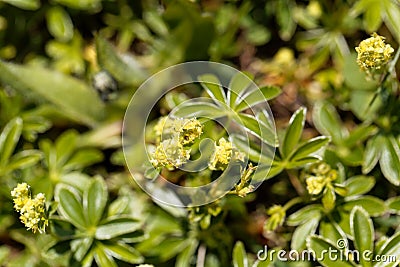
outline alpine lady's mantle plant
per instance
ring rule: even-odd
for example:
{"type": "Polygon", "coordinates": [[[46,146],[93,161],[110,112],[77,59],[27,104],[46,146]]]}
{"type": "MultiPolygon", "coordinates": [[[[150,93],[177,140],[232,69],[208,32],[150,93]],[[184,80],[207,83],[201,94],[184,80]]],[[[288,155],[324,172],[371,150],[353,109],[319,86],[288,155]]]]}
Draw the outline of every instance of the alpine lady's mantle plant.
{"type": "MultiPolygon", "coordinates": [[[[399,82],[400,3],[396,0],[377,0],[245,1],[61,0],[5,0],[0,3],[0,264],[6,267],[93,267],[137,266],[142,267],[246,267],[295,266],[394,267],[399,265],[400,253],[400,115],[399,82]],[[233,163],[237,166],[237,180],[223,197],[208,205],[185,208],[173,208],[153,200],[133,182],[125,163],[121,146],[121,124],[130,97],[150,75],[172,65],[199,59],[221,62],[250,72],[249,77],[262,86],[256,93],[246,92],[246,79],[220,79],[231,84],[236,95],[222,87],[216,77],[206,74],[202,83],[176,88],[161,99],[152,109],[146,131],[146,144],[149,148],[147,168],[156,171],[140,174],[150,181],[157,175],[162,175],[171,183],[186,187],[198,187],[212,182],[233,163]],[[321,261],[291,262],[288,258],[278,259],[276,253],[257,259],[257,252],[265,246],[272,250],[313,250],[321,261]],[[269,102],[276,120],[277,132],[271,127],[269,113],[262,109],[265,99],[269,102]],[[229,136],[219,122],[229,121],[237,132],[229,136]],[[200,96],[206,101],[185,106],[181,103],[200,96]],[[336,258],[321,257],[324,251],[337,251],[336,258]],[[199,172],[184,171],[195,164],[200,163],[199,172]],[[204,121],[202,115],[211,115],[217,122],[204,121]],[[263,151],[261,144],[267,144],[271,150],[263,151]],[[262,107],[252,112],[249,107],[262,107]]],[[[185,198],[188,202],[209,196],[194,193],[185,198]]],[[[157,181],[161,189],[165,189],[163,181],[157,181]]]]}

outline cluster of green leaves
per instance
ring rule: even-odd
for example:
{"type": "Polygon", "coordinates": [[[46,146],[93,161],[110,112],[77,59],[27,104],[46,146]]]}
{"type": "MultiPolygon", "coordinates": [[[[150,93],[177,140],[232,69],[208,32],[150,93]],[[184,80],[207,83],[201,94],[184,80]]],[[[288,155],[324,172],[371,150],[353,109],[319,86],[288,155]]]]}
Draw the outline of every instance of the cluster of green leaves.
{"type": "MultiPolygon", "coordinates": [[[[34,0],[5,0],[0,3],[0,58],[14,62],[0,61],[0,179],[0,241],[0,264],[6,266],[128,266],[144,262],[162,266],[314,266],[316,262],[284,262],[274,258],[272,262],[257,260],[255,253],[267,243],[273,248],[312,249],[317,252],[327,249],[338,249],[338,240],[346,240],[349,248],[374,252],[369,256],[390,255],[400,258],[398,242],[399,202],[400,145],[398,88],[394,63],[390,74],[376,81],[369,80],[358,70],[352,48],[367,32],[380,31],[395,48],[400,40],[400,10],[398,1],[385,0],[335,1],[243,1],[151,1],[54,0],[50,2],[34,0]],[[233,135],[232,143],[262,169],[252,181],[266,181],[268,188],[261,186],[260,191],[242,198],[230,194],[215,204],[203,207],[193,211],[149,202],[143,192],[131,184],[121,156],[120,129],[124,111],[133,92],[150,74],[173,64],[190,60],[227,60],[260,72],[256,77],[257,82],[269,79],[281,65],[274,61],[269,65],[254,57],[256,49],[262,58],[284,42],[299,58],[289,60],[289,69],[280,70],[278,79],[299,87],[307,108],[276,99],[282,91],[276,86],[268,86],[252,91],[251,81],[254,77],[235,76],[230,83],[231,91],[226,91],[215,76],[204,74],[198,94],[209,97],[202,102],[178,105],[195,94],[177,90],[167,95],[159,104],[154,117],[178,107],[177,114],[183,117],[227,118],[250,136],[250,145],[242,135],[233,135]],[[19,182],[28,182],[36,193],[44,192],[51,209],[51,224],[46,235],[36,235],[26,232],[13,210],[10,191],[19,182]],[[306,188],[309,165],[322,160],[339,173],[338,177],[324,186],[320,194],[311,196],[306,188]],[[293,114],[285,130],[280,127],[276,134],[268,112],[251,113],[249,108],[258,107],[266,100],[272,100],[277,114],[282,114],[278,103],[284,103],[293,114]],[[91,81],[98,71],[106,71],[116,82],[119,88],[115,100],[103,103],[91,81]],[[276,202],[286,203],[283,208],[286,216],[273,233],[260,230],[268,218],[263,211],[248,212],[254,206],[271,207],[276,202]],[[277,152],[274,158],[263,153],[260,143],[270,145],[277,152]],[[320,98],[327,98],[310,109],[307,105],[320,98]],[[321,136],[309,129],[314,126],[321,136]]],[[[372,266],[368,261],[333,262],[326,258],[319,263],[324,266],[372,266]]],[[[185,176],[187,184],[197,185],[211,177],[185,176]]],[[[205,128],[205,136],[219,137],[218,127],[211,124],[205,128]]],[[[395,266],[399,263],[376,262],[373,266],[395,266]]],[[[180,172],[170,172],[171,176],[180,176],[180,172]]]]}

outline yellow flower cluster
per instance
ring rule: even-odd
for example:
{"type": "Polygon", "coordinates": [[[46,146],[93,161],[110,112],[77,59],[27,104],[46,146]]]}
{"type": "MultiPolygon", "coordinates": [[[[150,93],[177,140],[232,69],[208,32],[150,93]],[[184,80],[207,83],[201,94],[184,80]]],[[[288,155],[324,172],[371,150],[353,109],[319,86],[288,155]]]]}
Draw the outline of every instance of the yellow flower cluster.
{"type": "Polygon", "coordinates": [[[244,154],[240,152],[234,150],[232,143],[228,141],[224,138],[220,138],[218,142],[218,145],[216,145],[214,152],[209,162],[209,168],[212,170],[224,170],[227,166],[232,158],[233,159],[240,161],[244,161],[244,154]]]}
{"type": "Polygon", "coordinates": [[[179,141],[177,138],[170,138],[172,139],[167,139],[161,142],[156,148],[152,156],[151,162],[154,167],[167,167],[169,168],[178,167],[182,165],[189,159],[190,155],[190,149],[184,149],[183,145],[179,141]]]}
{"type": "Polygon", "coordinates": [[[171,168],[178,167],[186,163],[190,156],[190,149],[183,147],[192,144],[202,133],[202,125],[196,118],[188,119],[172,119],[168,117],[162,117],[155,126],[154,129],[158,144],[155,150],[152,154],[151,164],[152,163],[154,167],[166,167],[171,168]]]}
{"type": "Polygon", "coordinates": [[[26,226],[28,230],[32,230],[33,234],[39,231],[39,233],[44,233],[46,228],[48,225],[48,219],[47,219],[45,202],[46,200],[44,194],[40,193],[38,194],[32,199],[30,195],[30,187],[26,183],[22,183],[17,185],[11,192],[11,197],[12,195],[14,203],[14,207],[20,214],[20,219],[22,223],[26,226]]]}
{"type": "Polygon", "coordinates": [[[265,226],[265,230],[268,231],[273,231],[280,226],[282,226],[284,222],[286,216],[286,212],[284,208],[280,205],[275,205],[268,209],[267,214],[270,215],[270,216],[265,226]]]}
{"type": "Polygon", "coordinates": [[[182,126],[178,129],[177,129],[179,133],[179,139],[182,144],[185,145],[193,143],[195,139],[199,138],[202,133],[202,126],[200,122],[196,119],[192,118],[194,119],[185,119],[183,122],[182,126]]]}
{"type": "Polygon", "coordinates": [[[306,179],[307,191],[312,195],[316,195],[320,194],[327,184],[331,183],[333,181],[337,178],[337,171],[331,168],[328,164],[321,162],[322,163],[317,163],[312,165],[310,168],[310,173],[313,175],[309,175],[306,179]]]}
{"type": "Polygon", "coordinates": [[[179,141],[183,145],[187,145],[193,143],[196,139],[200,137],[202,133],[202,126],[200,122],[195,118],[189,119],[177,118],[179,119],[172,119],[168,117],[162,117],[154,127],[154,131],[157,138],[157,143],[164,138],[172,138],[178,136],[179,141]]]}
{"type": "Polygon", "coordinates": [[[213,170],[218,170],[218,169],[222,170],[228,165],[231,158],[232,152],[233,147],[231,143],[227,141],[223,138],[222,138],[218,140],[218,145],[217,145],[209,163],[209,168],[213,170]]]}
{"type": "Polygon", "coordinates": [[[306,179],[307,189],[310,195],[317,195],[322,192],[326,184],[324,177],[320,176],[311,176],[306,179]]]}
{"type": "Polygon", "coordinates": [[[362,41],[359,46],[355,48],[358,54],[357,62],[361,69],[370,74],[371,71],[378,70],[385,66],[391,58],[394,50],[389,44],[385,44],[385,38],[375,33],[373,33],[372,37],[362,41]]]}

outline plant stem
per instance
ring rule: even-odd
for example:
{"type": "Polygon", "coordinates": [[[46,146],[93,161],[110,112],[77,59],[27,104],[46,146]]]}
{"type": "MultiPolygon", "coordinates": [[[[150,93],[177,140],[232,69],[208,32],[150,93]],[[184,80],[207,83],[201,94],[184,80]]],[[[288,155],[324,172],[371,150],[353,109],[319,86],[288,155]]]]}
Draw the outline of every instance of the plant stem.
{"type": "Polygon", "coordinates": [[[305,193],[305,191],[300,181],[299,181],[297,173],[294,172],[294,170],[289,170],[287,171],[289,178],[289,179],[292,185],[295,189],[298,194],[298,195],[303,196],[305,193]]]}
{"type": "Polygon", "coordinates": [[[383,85],[391,74],[395,76],[396,76],[395,69],[396,64],[400,56],[400,46],[397,50],[395,55],[393,59],[390,63],[387,71],[381,80],[379,84],[378,90],[376,91],[367,108],[366,113],[368,113],[371,107],[380,93],[381,93],[383,89],[382,87],[383,85]]]}
{"type": "Polygon", "coordinates": [[[197,258],[196,267],[204,267],[205,261],[206,252],[206,248],[203,243],[199,247],[197,255],[197,258]]]}
{"type": "Polygon", "coordinates": [[[283,207],[284,210],[286,211],[291,208],[291,207],[295,205],[303,202],[303,199],[301,197],[298,197],[294,198],[287,202],[283,207]]]}

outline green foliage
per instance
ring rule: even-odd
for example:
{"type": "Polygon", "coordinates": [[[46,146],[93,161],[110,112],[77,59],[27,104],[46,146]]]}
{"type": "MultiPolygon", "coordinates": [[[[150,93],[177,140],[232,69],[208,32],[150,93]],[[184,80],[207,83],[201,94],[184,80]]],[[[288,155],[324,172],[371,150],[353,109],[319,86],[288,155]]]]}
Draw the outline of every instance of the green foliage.
{"type": "MultiPolygon", "coordinates": [[[[400,115],[399,84],[400,2],[395,0],[319,1],[276,0],[272,1],[198,1],[176,0],[161,1],[95,0],[3,0],[0,4],[0,204],[0,266],[139,266],[144,263],[159,267],[278,266],[282,267],[313,266],[398,266],[400,257],[400,189],[400,115]],[[181,208],[168,206],[148,196],[132,181],[132,175],[142,175],[126,168],[121,139],[122,123],[129,101],[140,85],[153,74],[175,64],[196,60],[221,62],[244,72],[231,77],[202,74],[199,84],[181,86],[169,92],[154,105],[146,126],[146,146],[157,146],[160,141],[153,130],[156,123],[169,114],[177,118],[196,119],[201,123],[202,134],[183,146],[193,159],[206,158],[243,158],[249,162],[238,160],[240,179],[228,193],[216,201],[200,207],[181,208]],[[49,225],[43,234],[28,232],[10,194],[18,183],[29,183],[30,195],[45,194],[49,225]],[[376,48],[367,49],[368,65],[379,67],[364,72],[355,47],[375,32],[383,37],[389,55],[376,48]],[[280,258],[271,251],[278,250],[313,250],[318,258],[301,261],[280,258]],[[318,256],[330,249],[347,256],[350,251],[359,250],[360,257],[332,259],[318,256]],[[393,261],[377,261],[383,257],[393,261]],[[225,149],[215,153],[217,146],[225,149]],[[229,129],[220,126],[225,121],[229,129]],[[218,143],[223,137],[226,145],[218,143]],[[267,247],[264,255],[258,253],[267,247]]],[[[143,175],[153,178],[161,174],[169,182],[186,187],[201,186],[212,182],[224,171],[225,163],[194,173],[163,165],[143,175]]],[[[187,198],[192,199],[204,197],[200,193],[187,198]]],[[[163,180],[159,186],[165,189],[163,180]]]]}

